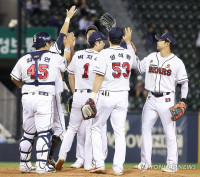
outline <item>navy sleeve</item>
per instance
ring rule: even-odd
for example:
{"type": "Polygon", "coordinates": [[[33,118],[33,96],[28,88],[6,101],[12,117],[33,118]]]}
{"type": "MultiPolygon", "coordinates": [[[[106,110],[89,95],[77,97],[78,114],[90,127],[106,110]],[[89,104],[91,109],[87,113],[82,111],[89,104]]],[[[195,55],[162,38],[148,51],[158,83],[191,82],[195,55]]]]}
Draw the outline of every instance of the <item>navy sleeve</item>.
{"type": "Polygon", "coordinates": [[[126,49],[127,49],[127,46],[125,41],[122,41],[120,45],[122,47],[126,49]]]}
{"type": "Polygon", "coordinates": [[[60,33],[56,41],[57,45],[59,50],[61,50],[63,43],[63,39],[66,35],[62,33],[60,33]]]}

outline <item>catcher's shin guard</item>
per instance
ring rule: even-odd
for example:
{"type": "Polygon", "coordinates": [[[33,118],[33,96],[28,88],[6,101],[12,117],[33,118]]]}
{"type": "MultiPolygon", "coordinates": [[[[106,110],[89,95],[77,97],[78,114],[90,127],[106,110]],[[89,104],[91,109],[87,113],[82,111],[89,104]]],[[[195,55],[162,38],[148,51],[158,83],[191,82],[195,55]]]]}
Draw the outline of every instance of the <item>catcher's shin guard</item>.
{"type": "Polygon", "coordinates": [[[35,133],[31,133],[25,132],[24,133],[20,141],[19,147],[20,155],[20,164],[26,166],[26,168],[31,168],[32,166],[31,161],[30,163],[31,158],[32,148],[34,141],[35,133]]]}
{"type": "Polygon", "coordinates": [[[36,146],[37,159],[36,164],[36,168],[44,169],[47,163],[48,158],[49,154],[50,146],[51,148],[51,143],[52,129],[50,130],[39,132],[38,133],[38,138],[36,146]]]}

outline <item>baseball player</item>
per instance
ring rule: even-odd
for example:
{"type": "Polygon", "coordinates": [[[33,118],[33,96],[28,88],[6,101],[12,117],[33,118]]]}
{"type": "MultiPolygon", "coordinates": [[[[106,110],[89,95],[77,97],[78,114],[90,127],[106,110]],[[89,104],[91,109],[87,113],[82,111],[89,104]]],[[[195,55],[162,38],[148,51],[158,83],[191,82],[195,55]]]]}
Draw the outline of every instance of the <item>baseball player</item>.
{"type": "MultiPolygon", "coordinates": [[[[59,73],[56,78],[55,86],[56,90],[56,95],[54,99],[55,103],[54,104],[54,115],[53,126],[54,134],[52,138],[52,143],[51,150],[50,150],[48,163],[54,166],[55,166],[55,162],[53,158],[54,151],[55,151],[59,143],[63,138],[63,136],[62,136],[65,130],[65,122],[64,115],[61,103],[61,94],[63,91],[63,86],[66,85],[65,81],[62,81],[62,73],[59,73]]],[[[66,14],[65,24],[64,22],[62,29],[61,27],[60,33],[57,39],[53,44],[50,49],[51,52],[55,52],[56,53],[61,54],[61,49],[63,45],[63,38],[67,35],[69,27],[70,19],[72,18],[76,11],[76,7],[74,6],[73,6],[69,9],[71,10],[67,10],[66,14]]],[[[66,56],[68,63],[70,63],[71,59],[71,55],[74,47],[70,48],[71,46],[67,45],[69,46],[65,46],[64,52],[66,56]]],[[[68,40],[71,39],[75,40],[74,39],[73,34],[71,33],[69,34],[68,35],[68,40]]]]}
{"type": "MultiPolygon", "coordinates": [[[[44,173],[48,173],[55,172],[55,168],[47,163],[49,150],[51,143],[52,131],[54,98],[55,94],[55,85],[56,75],[60,73],[65,71],[66,65],[66,60],[59,55],[48,51],[50,48],[50,44],[52,41],[52,37],[45,32],[41,32],[34,35],[33,40],[33,45],[36,49],[36,52],[31,52],[20,58],[11,73],[11,79],[18,87],[22,88],[23,121],[23,125],[24,133],[20,141],[20,163],[19,172],[31,172],[44,173]],[[32,148],[33,143],[36,131],[38,135],[38,139],[36,145],[37,160],[36,163],[36,170],[32,165],[30,161],[32,148]]],[[[64,44],[68,46],[68,41],[64,39],[64,44]]]]}
{"type": "MultiPolygon", "coordinates": [[[[109,48],[102,50],[99,54],[93,70],[96,74],[95,80],[94,80],[92,92],[90,98],[95,99],[96,95],[98,96],[97,103],[96,101],[97,113],[96,118],[91,121],[93,121],[92,128],[92,140],[93,154],[95,163],[95,167],[89,171],[92,173],[95,172],[103,172],[105,169],[104,155],[102,149],[102,140],[101,138],[102,128],[106,123],[107,119],[110,117],[112,126],[114,130],[115,140],[115,152],[113,164],[114,175],[123,175],[123,164],[125,160],[126,149],[125,132],[125,126],[128,104],[129,80],[133,63],[133,57],[131,53],[126,49],[119,46],[122,41],[123,31],[118,27],[114,27],[109,31],[109,35],[108,39],[110,46],[109,48]]],[[[88,105],[85,105],[82,109],[83,114],[86,118],[89,113],[85,112],[88,105]]]]}
{"type": "MultiPolygon", "coordinates": [[[[77,135],[77,141],[76,158],[77,158],[76,162],[71,165],[72,168],[80,168],[84,166],[85,153],[85,143],[86,127],[87,121],[83,121],[80,126],[77,135]]],[[[105,124],[105,126],[103,128],[102,136],[103,148],[103,152],[105,152],[105,160],[107,156],[107,124],[105,124]]],[[[85,35],[85,39],[87,44],[89,45],[89,41],[88,40],[90,35],[94,32],[98,31],[97,27],[93,25],[89,25],[87,29],[85,35]]],[[[89,150],[87,149],[86,149],[87,152],[89,150]]]]}
{"type": "Polygon", "coordinates": [[[98,52],[102,50],[105,44],[103,40],[107,40],[106,39],[101,32],[93,32],[89,38],[89,45],[90,45],[89,49],[79,51],[75,53],[71,62],[68,67],[69,75],[69,81],[73,96],[72,110],[71,111],[69,125],[65,134],[64,133],[64,138],[61,146],[59,154],[59,158],[56,164],[56,169],[61,170],[67,156],[67,153],[70,149],[75,135],[78,131],[81,124],[84,121],[86,125],[85,148],[85,152],[84,165],[85,170],[90,170],[92,167],[92,155],[91,132],[91,128],[92,120],[83,120],[81,109],[85,102],[88,98],[91,93],[91,89],[92,87],[95,74],[92,73],[92,69],[98,55],[98,52]]]}
{"type": "MultiPolygon", "coordinates": [[[[141,162],[137,167],[139,170],[144,171],[151,167],[152,138],[152,130],[156,120],[160,117],[167,139],[167,161],[166,159],[167,166],[161,170],[167,172],[177,172],[178,154],[178,147],[176,133],[176,122],[172,121],[171,118],[172,116],[169,110],[170,107],[174,106],[175,102],[175,89],[177,84],[181,84],[181,101],[185,102],[188,92],[188,78],[186,70],[183,62],[176,55],[171,52],[171,46],[175,46],[176,42],[175,38],[170,33],[166,33],[161,36],[155,36],[158,41],[157,44],[157,48],[160,52],[154,52],[149,55],[142,60],[134,60],[136,68],[141,73],[145,73],[145,89],[149,91],[147,99],[143,109],[142,116],[142,134],[141,157],[141,162]]],[[[131,32],[130,28],[126,30],[126,35],[125,40],[127,44],[128,48],[134,56],[134,52],[130,44],[132,30],[131,32]]]]}

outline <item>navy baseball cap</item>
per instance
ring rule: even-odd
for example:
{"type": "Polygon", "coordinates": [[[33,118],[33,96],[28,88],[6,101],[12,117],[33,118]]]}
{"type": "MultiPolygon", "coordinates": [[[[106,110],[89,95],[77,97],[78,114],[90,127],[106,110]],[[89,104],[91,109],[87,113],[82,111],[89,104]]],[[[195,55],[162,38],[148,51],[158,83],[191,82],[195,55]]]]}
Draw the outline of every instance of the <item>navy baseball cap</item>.
{"type": "Polygon", "coordinates": [[[172,34],[170,33],[164,33],[162,36],[156,35],[155,36],[156,39],[159,40],[163,40],[169,42],[173,45],[177,44],[176,43],[176,40],[172,34]]]}
{"type": "Polygon", "coordinates": [[[38,32],[40,33],[36,33],[33,38],[33,43],[32,47],[36,48],[36,49],[44,46],[46,44],[44,43],[51,42],[53,41],[52,35],[51,37],[48,33],[44,32],[38,32]]]}
{"type": "Polygon", "coordinates": [[[112,39],[117,39],[121,40],[123,36],[123,32],[121,28],[117,27],[114,27],[110,29],[109,34],[109,38],[112,39]]]}
{"type": "Polygon", "coordinates": [[[90,46],[93,42],[94,43],[97,41],[107,40],[107,39],[101,32],[97,31],[98,32],[93,32],[89,37],[89,41],[88,39],[90,46]]]}

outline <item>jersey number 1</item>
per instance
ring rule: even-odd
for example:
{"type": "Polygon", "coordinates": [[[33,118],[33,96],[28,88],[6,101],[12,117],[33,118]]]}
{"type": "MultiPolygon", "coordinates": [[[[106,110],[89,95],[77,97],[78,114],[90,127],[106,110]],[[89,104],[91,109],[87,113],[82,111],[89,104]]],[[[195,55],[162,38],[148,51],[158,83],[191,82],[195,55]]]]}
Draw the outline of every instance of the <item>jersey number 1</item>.
{"type": "MultiPolygon", "coordinates": [[[[41,74],[38,74],[38,78],[41,79],[46,79],[48,75],[48,71],[47,70],[49,66],[46,64],[40,64],[38,68],[38,70],[39,70],[41,74]]],[[[35,64],[33,64],[28,68],[27,73],[27,74],[31,76],[31,79],[35,79],[35,64]]]]}
{"type": "Polygon", "coordinates": [[[82,78],[88,78],[88,73],[89,63],[87,63],[83,66],[84,70],[84,75],[83,73],[82,78]]]}

